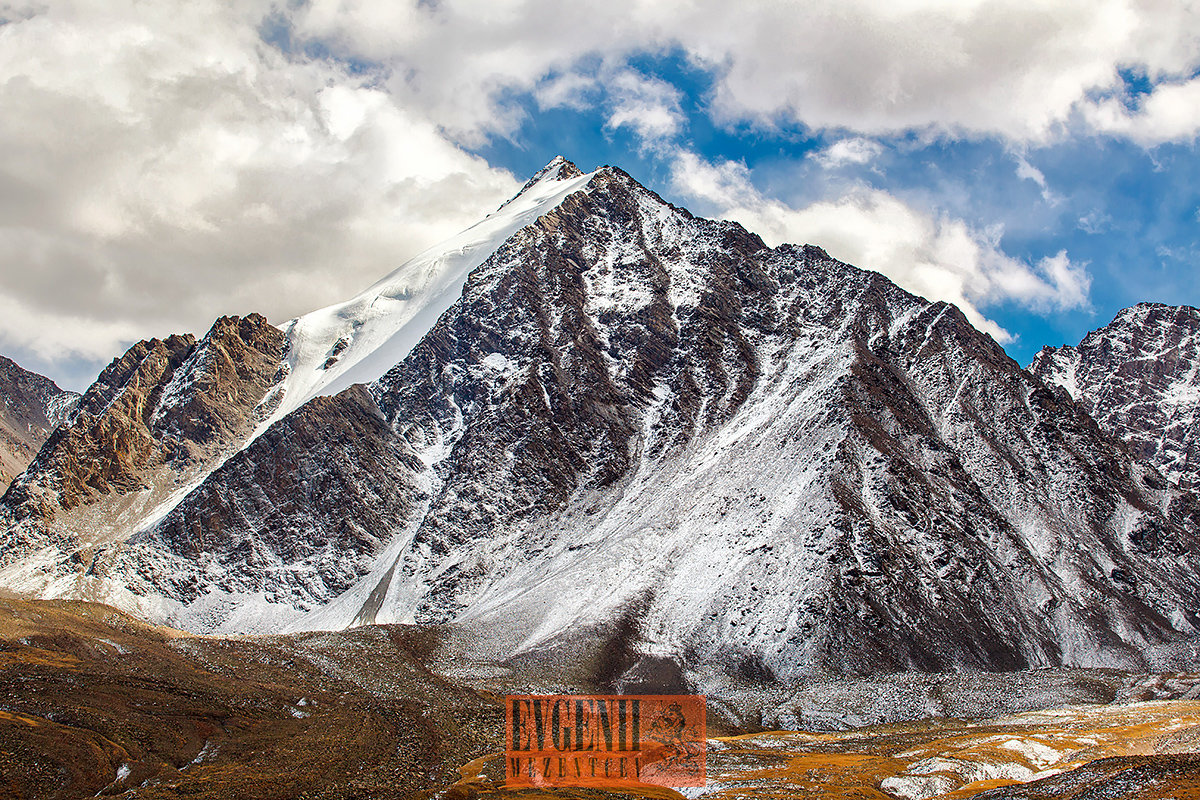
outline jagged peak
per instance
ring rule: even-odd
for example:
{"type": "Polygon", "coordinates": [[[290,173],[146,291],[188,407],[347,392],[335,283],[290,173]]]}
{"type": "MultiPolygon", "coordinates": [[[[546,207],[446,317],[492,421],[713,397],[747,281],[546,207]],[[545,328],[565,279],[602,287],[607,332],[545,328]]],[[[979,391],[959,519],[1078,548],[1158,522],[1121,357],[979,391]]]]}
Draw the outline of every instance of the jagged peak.
{"type": "Polygon", "coordinates": [[[1160,322],[1169,317],[1173,322],[1188,318],[1195,319],[1200,318],[1200,310],[1187,305],[1172,305],[1156,302],[1141,302],[1118,311],[1109,326],[1124,323],[1144,324],[1150,320],[1152,316],[1160,322]]]}
{"type": "Polygon", "coordinates": [[[557,180],[564,180],[582,176],[584,173],[572,162],[561,155],[557,155],[532,178],[533,182],[545,178],[557,180]]]}
{"type": "Polygon", "coordinates": [[[515,195],[500,206],[498,210],[503,209],[525,193],[532,187],[544,181],[558,181],[569,180],[585,175],[575,164],[561,155],[557,155],[548,163],[531,177],[515,195]]]}

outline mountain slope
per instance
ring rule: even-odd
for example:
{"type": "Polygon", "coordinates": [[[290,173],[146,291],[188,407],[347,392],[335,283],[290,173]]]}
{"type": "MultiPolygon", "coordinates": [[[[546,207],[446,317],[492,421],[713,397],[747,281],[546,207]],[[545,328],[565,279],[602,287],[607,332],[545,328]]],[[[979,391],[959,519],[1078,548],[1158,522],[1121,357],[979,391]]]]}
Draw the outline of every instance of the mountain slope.
{"type": "Polygon", "coordinates": [[[62,390],[50,379],[24,369],[8,358],[0,356],[0,494],[4,491],[15,476],[25,468],[54,428],[68,417],[79,396],[75,393],[62,390]]]}
{"type": "Polygon", "coordinates": [[[55,430],[23,473],[15,479],[0,501],[0,517],[5,523],[5,556],[9,563],[46,547],[54,558],[68,557],[78,564],[90,559],[90,549],[123,539],[200,480],[230,452],[236,450],[270,408],[267,390],[278,381],[284,344],[283,334],[258,314],[220,318],[200,341],[189,335],[141,341],[107,366],[79,400],[69,422],[55,430]]]}
{"type": "Polygon", "coordinates": [[[1200,310],[1186,306],[1173,307],[1154,303],[1144,303],[1120,311],[1110,324],[1086,335],[1078,346],[1047,347],[1038,353],[1029,369],[1049,383],[1061,386],[1089,412],[1104,430],[1125,443],[1136,456],[1158,467],[1168,478],[1186,489],[1200,487],[1200,376],[1200,310]]]}
{"type": "MultiPolygon", "coordinates": [[[[718,674],[762,678],[901,670],[1003,669],[1056,664],[1138,667],[1158,645],[1196,634],[1197,507],[1104,435],[1082,409],[1021,368],[952,306],[911,296],[880,275],[851,267],[810,246],[770,248],[735,223],[702,220],[668,204],[614,167],[585,175],[557,160],[491,223],[500,231],[455,265],[473,264],[456,299],[418,339],[411,308],[379,322],[361,307],[339,321],[363,319],[359,350],[330,324],[306,340],[293,325],[287,341],[309,343],[284,376],[283,404],[314,395],[292,412],[271,414],[248,442],[144,532],[76,559],[61,544],[35,569],[13,562],[1,577],[42,593],[97,597],[197,631],[263,631],[344,626],[364,622],[456,623],[468,653],[496,658],[600,652],[617,685],[676,673],[702,685],[718,674]],[[338,377],[311,382],[319,357],[338,377]],[[373,380],[333,394],[353,374],[373,380]]],[[[391,287],[363,307],[390,304],[391,287]]]]}
{"type": "Polygon", "coordinates": [[[467,276],[512,235],[554,207],[591,178],[559,156],[539,172],[509,202],[477,224],[418,255],[352,299],[309,313],[284,325],[288,344],[283,377],[275,392],[279,399],[277,408],[258,428],[255,435],[314,397],[334,394],[355,384],[373,381],[401,360],[460,295],[467,276]]]}
{"type": "MultiPolygon", "coordinates": [[[[415,257],[353,299],[294,319],[278,330],[257,315],[221,319],[200,343],[188,335],[139,342],[106,369],[84,397],[84,413],[47,446],[0,504],[0,585],[35,595],[91,596],[80,584],[104,567],[96,553],[122,542],[160,517],[229,457],[309,401],[382,374],[404,356],[460,293],[468,274],[508,238],[590,179],[563,158],[556,158],[497,211],[459,235],[415,257]]],[[[126,606],[140,604],[142,599],[126,597],[126,606]]]]}

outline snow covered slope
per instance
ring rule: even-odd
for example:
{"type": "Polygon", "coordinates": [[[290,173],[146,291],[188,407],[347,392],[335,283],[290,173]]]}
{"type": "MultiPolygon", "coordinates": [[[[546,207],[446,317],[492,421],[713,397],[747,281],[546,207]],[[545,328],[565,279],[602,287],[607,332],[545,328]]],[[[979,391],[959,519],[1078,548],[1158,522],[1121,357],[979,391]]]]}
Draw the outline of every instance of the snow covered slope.
{"type": "Polygon", "coordinates": [[[1200,487],[1200,310],[1186,306],[1173,307],[1154,303],[1143,303],[1120,311],[1109,325],[1087,334],[1077,347],[1042,348],[1029,368],[1048,382],[1061,386],[1110,433],[1127,444],[1135,455],[1157,466],[1169,479],[1186,487],[1200,487]]]}
{"type": "Polygon", "coordinates": [[[560,156],[540,171],[505,206],[459,235],[416,256],[355,298],[287,322],[281,332],[258,315],[221,319],[199,343],[190,334],[140,342],[111,363],[85,395],[82,415],[41,453],[0,504],[0,541],[7,545],[0,559],[0,584],[34,594],[77,594],[72,565],[93,560],[92,549],[118,543],[157,521],[228,458],[306,402],[379,377],[404,356],[460,294],[468,274],[510,237],[590,179],[560,156]],[[229,325],[243,329],[236,336],[229,325]]]}
{"type": "Polygon", "coordinates": [[[618,169],[606,168],[505,242],[468,276],[460,297],[396,366],[370,385],[307,403],[224,464],[152,529],[101,563],[107,587],[128,586],[167,621],[207,631],[331,627],[374,621],[456,623],[489,658],[599,646],[624,674],[667,659],[704,674],[795,677],[816,672],[864,673],[904,669],[1003,669],[1054,664],[1141,666],[1150,647],[1196,633],[1196,506],[1102,435],[1083,411],[1013,362],[954,307],[911,296],[881,276],[838,262],[815,247],[770,248],[736,224],[699,219],[664,202],[618,169]]]}
{"type": "Polygon", "coordinates": [[[315,396],[335,394],[357,383],[370,383],[400,361],[459,297],[470,273],[479,266],[512,235],[558,205],[568,195],[586,185],[591,178],[561,157],[557,157],[531,179],[521,192],[488,217],[454,237],[419,254],[352,299],[299,317],[284,325],[289,347],[285,362],[285,376],[274,391],[279,401],[276,410],[258,427],[256,435],[315,396]]]}

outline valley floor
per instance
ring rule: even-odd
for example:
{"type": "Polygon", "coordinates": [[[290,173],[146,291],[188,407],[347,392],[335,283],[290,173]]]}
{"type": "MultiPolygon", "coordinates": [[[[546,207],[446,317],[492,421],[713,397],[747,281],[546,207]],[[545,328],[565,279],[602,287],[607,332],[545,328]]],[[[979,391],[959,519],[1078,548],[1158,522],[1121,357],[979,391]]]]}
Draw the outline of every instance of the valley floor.
{"type": "MultiPolygon", "coordinates": [[[[0,599],[0,799],[117,796],[132,798],[469,798],[608,797],[598,790],[504,790],[500,746],[504,714],[494,682],[447,677],[438,665],[446,630],[394,626],[272,637],[208,638],[147,626],[104,605],[0,599]]],[[[1200,711],[1193,675],[1153,677],[1110,676],[1123,687],[1116,700],[979,719],[944,718],[824,732],[761,731],[713,716],[709,744],[707,788],[684,790],[689,798],[827,797],[832,798],[1200,798],[1200,711]]],[[[646,796],[681,797],[668,789],[646,796]]]]}

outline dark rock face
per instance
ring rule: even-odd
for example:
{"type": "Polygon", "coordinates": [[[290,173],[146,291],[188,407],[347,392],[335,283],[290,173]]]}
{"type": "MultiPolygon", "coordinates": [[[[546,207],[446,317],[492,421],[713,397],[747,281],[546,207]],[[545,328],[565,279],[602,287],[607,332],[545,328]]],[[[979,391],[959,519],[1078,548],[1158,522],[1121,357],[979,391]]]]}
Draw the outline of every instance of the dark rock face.
{"type": "Polygon", "coordinates": [[[1126,444],[1135,456],[1155,466],[1184,489],[1200,488],[1200,347],[1200,310],[1191,307],[1144,303],[1121,311],[1110,324],[1088,334],[1077,347],[1042,348],[1029,369],[1049,383],[1060,386],[1091,414],[1105,431],[1126,444]]]}
{"type": "Polygon", "coordinates": [[[8,358],[0,356],[0,493],[27,466],[54,428],[68,417],[79,397],[76,393],[62,390],[50,379],[24,369],[8,358]]]}
{"type": "Polygon", "coordinates": [[[735,224],[698,219],[663,202],[619,170],[606,168],[557,208],[511,238],[471,276],[461,298],[400,364],[372,385],[308,404],[233,457],[112,563],[109,576],[183,604],[170,620],[206,630],[238,627],[237,592],[266,597],[252,616],[269,620],[316,609],[318,626],[368,621],[459,622],[482,631],[481,646],[514,652],[567,643],[578,630],[619,626],[628,655],[671,660],[683,667],[786,678],[802,674],[1018,667],[1059,664],[1131,666],[1145,647],[1195,633],[1199,576],[1196,507],[1102,433],[1085,411],[1012,361],[953,306],[912,297],[881,276],[833,260],[817,247],[770,248],[735,224]]]}
{"type": "Polygon", "coordinates": [[[227,317],[218,320],[202,341],[188,335],[140,341],[107,367],[79,401],[69,423],[54,431],[23,475],[8,489],[1,502],[16,519],[33,518],[50,521],[62,512],[148,487],[151,470],[166,466],[181,469],[196,466],[245,437],[253,427],[256,406],[275,381],[283,349],[283,334],[258,314],[243,318],[227,317]]]}
{"type": "Polygon", "coordinates": [[[368,571],[372,555],[386,543],[379,535],[404,525],[428,500],[428,482],[420,478],[425,466],[403,439],[392,436],[369,394],[358,385],[335,397],[319,397],[273,426],[246,451],[230,459],[159,524],[149,548],[141,536],[131,546],[143,559],[126,556],[152,587],[168,580],[170,597],[190,603],[214,583],[227,592],[264,593],[274,602],[304,607],[337,596],[368,571]],[[277,573],[287,574],[291,580],[275,580],[277,573]],[[172,557],[163,559],[163,546],[172,557]]]}

